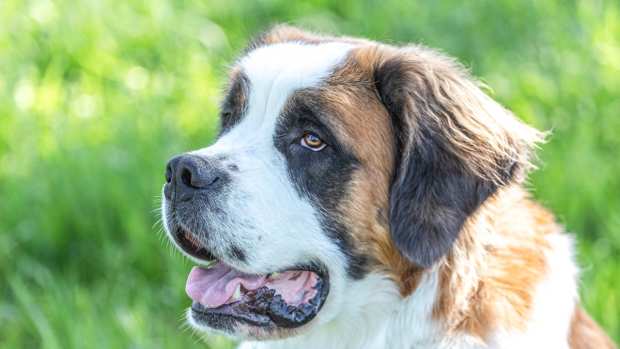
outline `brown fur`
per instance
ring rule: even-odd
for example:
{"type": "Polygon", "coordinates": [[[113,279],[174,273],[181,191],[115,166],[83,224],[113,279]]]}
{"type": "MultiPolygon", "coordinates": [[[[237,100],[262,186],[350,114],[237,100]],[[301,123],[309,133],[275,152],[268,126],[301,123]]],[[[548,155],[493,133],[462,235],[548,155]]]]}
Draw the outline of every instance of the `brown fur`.
{"type": "Polygon", "coordinates": [[[343,218],[349,228],[357,246],[368,256],[372,256],[371,267],[380,270],[388,275],[398,284],[402,295],[407,295],[414,291],[422,275],[422,269],[409,262],[396,249],[390,236],[386,215],[390,181],[393,174],[396,148],[391,121],[387,111],[377,96],[372,76],[374,60],[373,53],[365,50],[355,50],[347,61],[332,74],[321,91],[327,103],[327,108],[339,118],[330,122],[332,129],[337,130],[340,139],[349,149],[353,149],[361,164],[349,189],[349,199],[344,202],[341,209],[343,218]]]}
{"type": "MultiPolygon", "coordinates": [[[[470,333],[484,339],[495,326],[524,329],[532,303],[533,286],[545,275],[544,250],[547,246],[543,236],[551,230],[559,231],[551,216],[544,209],[533,204],[517,187],[511,193],[503,192],[487,202],[462,232],[453,251],[440,266],[441,290],[434,312],[436,318],[441,320],[452,330],[470,333]],[[506,248],[497,248],[476,234],[478,229],[487,229],[504,236],[510,242],[506,248]],[[513,229],[515,218],[523,218],[517,228],[513,229]],[[499,218],[503,212],[510,212],[511,218],[499,218]],[[485,271],[485,265],[496,266],[485,271]]],[[[359,242],[356,246],[366,246],[380,268],[384,268],[400,285],[401,293],[406,296],[414,291],[423,273],[422,269],[411,264],[395,249],[385,224],[373,224],[377,219],[372,210],[384,212],[387,208],[388,184],[393,173],[395,148],[384,146],[395,143],[387,114],[377,97],[371,93],[373,69],[384,60],[400,53],[378,46],[356,50],[345,64],[332,75],[327,84],[325,95],[331,96],[333,108],[340,108],[333,114],[341,116],[334,127],[343,129],[340,136],[362,159],[363,166],[353,183],[344,216],[352,221],[348,224],[359,242]],[[381,153],[386,147],[391,151],[381,153]]],[[[515,159],[528,169],[527,150],[516,152],[512,150],[516,143],[521,142],[520,146],[526,148],[538,138],[531,129],[518,130],[520,124],[514,123],[509,115],[504,121],[507,125],[496,125],[490,110],[485,114],[490,120],[480,120],[478,109],[485,109],[484,103],[491,101],[457,70],[450,71],[454,62],[439,62],[445,66],[429,67],[433,54],[421,50],[422,57],[415,57],[422,69],[433,69],[433,73],[458,85],[455,90],[463,99],[463,105],[455,105],[455,115],[467,115],[468,119],[436,121],[448,128],[449,147],[469,164],[471,170],[482,176],[489,176],[498,162],[498,157],[505,156],[515,159]],[[474,97],[469,97],[460,92],[463,88],[473,90],[474,97]],[[515,136],[507,133],[510,128],[522,133],[515,136]],[[483,143],[490,149],[481,149],[483,143]],[[504,138],[487,140],[492,137],[504,138]]],[[[431,89],[447,89],[442,81],[434,81],[438,86],[431,89]]]]}
{"type": "Polygon", "coordinates": [[[421,271],[406,260],[392,244],[386,219],[382,217],[388,209],[386,198],[389,194],[389,186],[394,164],[395,149],[390,145],[394,143],[392,126],[387,112],[377,97],[369,68],[356,57],[351,57],[347,62],[337,69],[318,91],[299,91],[296,98],[308,98],[321,103],[321,107],[330,118],[322,120],[335,134],[345,147],[353,151],[360,164],[350,184],[348,198],[339,207],[341,219],[346,225],[356,253],[368,256],[371,268],[379,269],[391,276],[394,281],[399,284],[403,295],[409,294],[416,287],[421,271]]]}
{"type": "Polygon", "coordinates": [[[484,339],[496,327],[524,330],[532,310],[534,286],[547,274],[545,254],[551,248],[544,236],[562,232],[548,211],[531,201],[526,193],[518,187],[514,186],[503,191],[487,201],[461,234],[453,250],[440,265],[440,277],[441,289],[434,311],[435,318],[444,321],[451,330],[466,332],[484,339]],[[501,247],[493,242],[500,241],[501,247]]]}
{"type": "MultiPolygon", "coordinates": [[[[440,274],[440,290],[432,315],[450,331],[468,333],[484,341],[495,328],[524,330],[531,314],[535,287],[548,272],[546,254],[552,250],[545,236],[563,233],[551,213],[530,199],[521,184],[531,166],[529,159],[531,149],[545,136],[517,120],[513,115],[487,96],[461,66],[452,60],[431,50],[417,46],[400,48],[349,38],[322,37],[287,26],[279,26],[256,40],[252,47],[288,41],[298,41],[313,44],[337,40],[357,44],[347,61],[327,80],[318,97],[323,101],[333,118],[325,121],[347,147],[352,150],[362,163],[350,185],[348,199],[340,207],[342,217],[349,229],[356,248],[371,258],[371,267],[386,273],[397,283],[403,296],[412,295],[426,270],[411,263],[397,248],[392,240],[387,216],[391,183],[397,162],[397,143],[404,142],[407,146],[406,153],[415,145],[416,133],[424,123],[431,124],[443,141],[442,147],[472,176],[495,184],[500,188],[468,218],[450,252],[436,264],[440,274]],[[406,139],[395,139],[393,126],[388,111],[377,93],[374,78],[375,71],[389,60],[400,60],[406,75],[401,76],[411,97],[405,104],[406,111],[413,116],[405,121],[411,132],[406,139]],[[510,176],[502,174],[508,164],[513,164],[510,176]]],[[[573,319],[569,341],[572,349],[593,348],[614,348],[612,343],[579,307],[573,319]]],[[[425,214],[442,215],[441,207],[434,207],[425,214]]]]}
{"type": "Polygon", "coordinates": [[[579,305],[576,305],[574,314],[572,319],[568,341],[571,349],[613,349],[617,347],[601,329],[579,305]]]}
{"type": "Polygon", "coordinates": [[[223,104],[220,107],[222,128],[224,129],[228,128],[238,121],[246,109],[248,104],[248,97],[247,95],[249,86],[244,74],[238,67],[234,67],[229,74],[229,83],[227,87],[227,96],[224,100],[223,104]]]}

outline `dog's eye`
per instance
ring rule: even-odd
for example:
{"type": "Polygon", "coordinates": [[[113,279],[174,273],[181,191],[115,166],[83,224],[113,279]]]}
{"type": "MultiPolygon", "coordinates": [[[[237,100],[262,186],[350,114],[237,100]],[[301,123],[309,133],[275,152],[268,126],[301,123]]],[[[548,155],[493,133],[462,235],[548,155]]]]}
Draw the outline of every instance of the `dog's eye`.
{"type": "Polygon", "coordinates": [[[313,151],[319,151],[325,148],[327,146],[319,136],[312,132],[305,132],[302,137],[300,141],[300,144],[304,147],[313,151]]]}

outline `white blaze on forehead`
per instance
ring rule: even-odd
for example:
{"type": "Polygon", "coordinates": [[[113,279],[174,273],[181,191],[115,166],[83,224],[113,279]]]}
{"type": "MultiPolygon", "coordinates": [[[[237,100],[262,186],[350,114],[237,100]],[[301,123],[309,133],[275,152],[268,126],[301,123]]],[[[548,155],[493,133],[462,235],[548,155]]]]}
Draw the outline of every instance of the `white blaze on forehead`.
{"type": "Polygon", "coordinates": [[[305,44],[299,43],[282,43],[256,49],[241,60],[240,65],[255,88],[256,92],[270,92],[275,89],[285,92],[304,87],[313,86],[320,82],[336,65],[342,61],[352,46],[344,43],[305,44]]]}
{"type": "Polygon", "coordinates": [[[299,89],[318,86],[345,58],[353,45],[342,43],[306,44],[296,42],[276,44],[258,48],[240,60],[239,66],[249,80],[249,90],[248,107],[242,121],[226,134],[218,143],[228,143],[227,146],[239,146],[242,139],[249,141],[248,136],[255,143],[259,137],[262,141],[271,141],[278,118],[287,100],[292,93],[299,89]]]}
{"type": "MultiPolygon", "coordinates": [[[[317,45],[313,45],[297,43],[282,43],[257,49],[241,60],[240,65],[250,81],[250,108],[254,108],[253,113],[260,112],[261,108],[265,111],[271,111],[278,110],[293,91],[301,88],[316,86],[342,61],[352,45],[340,43],[328,43],[317,45]]],[[[263,115],[268,118],[274,115],[263,115]]]]}

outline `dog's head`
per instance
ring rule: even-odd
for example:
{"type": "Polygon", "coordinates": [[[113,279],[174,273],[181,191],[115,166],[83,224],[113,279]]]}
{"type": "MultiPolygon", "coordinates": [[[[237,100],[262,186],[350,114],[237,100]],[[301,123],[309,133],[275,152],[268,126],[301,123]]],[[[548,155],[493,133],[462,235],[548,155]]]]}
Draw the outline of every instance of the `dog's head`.
{"type": "Polygon", "coordinates": [[[167,167],[162,208],[166,230],[177,247],[197,263],[210,266],[193,268],[185,288],[194,302],[187,316],[196,328],[210,328],[246,338],[279,338],[293,335],[332,320],[355,307],[368,306],[388,281],[400,296],[408,296],[415,288],[417,277],[449,252],[468,218],[501,187],[521,180],[528,165],[528,152],[540,134],[521,123],[482,92],[457,63],[431,50],[418,46],[398,48],[358,39],[321,37],[288,27],[277,27],[258,38],[232,68],[228,91],[221,108],[221,133],[213,145],[172,158],[167,167]]]}

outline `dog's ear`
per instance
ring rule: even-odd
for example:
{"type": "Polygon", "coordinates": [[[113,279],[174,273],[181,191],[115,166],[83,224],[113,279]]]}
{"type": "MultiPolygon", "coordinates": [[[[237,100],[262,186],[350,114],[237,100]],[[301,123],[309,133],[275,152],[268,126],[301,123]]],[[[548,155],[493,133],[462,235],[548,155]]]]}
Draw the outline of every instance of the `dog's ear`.
{"type": "Polygon", "coordinates": [[[452,60],[426,48],[413,47],[404,49],[387,48],[375,65],[374,79],[378,93],[392,119],[395,136],[397,153],[389,200],[389,220],[391,236],[400,252],[415,264],[424,267],[432,265],[449,251],[466,221],[486,199],[502,186],[522,180],[526,171],[530,167],[529,154],[535,143],[544,137],[541,133],[517,120],[514,116],[486,95],[461,66],[452,60]]]}

